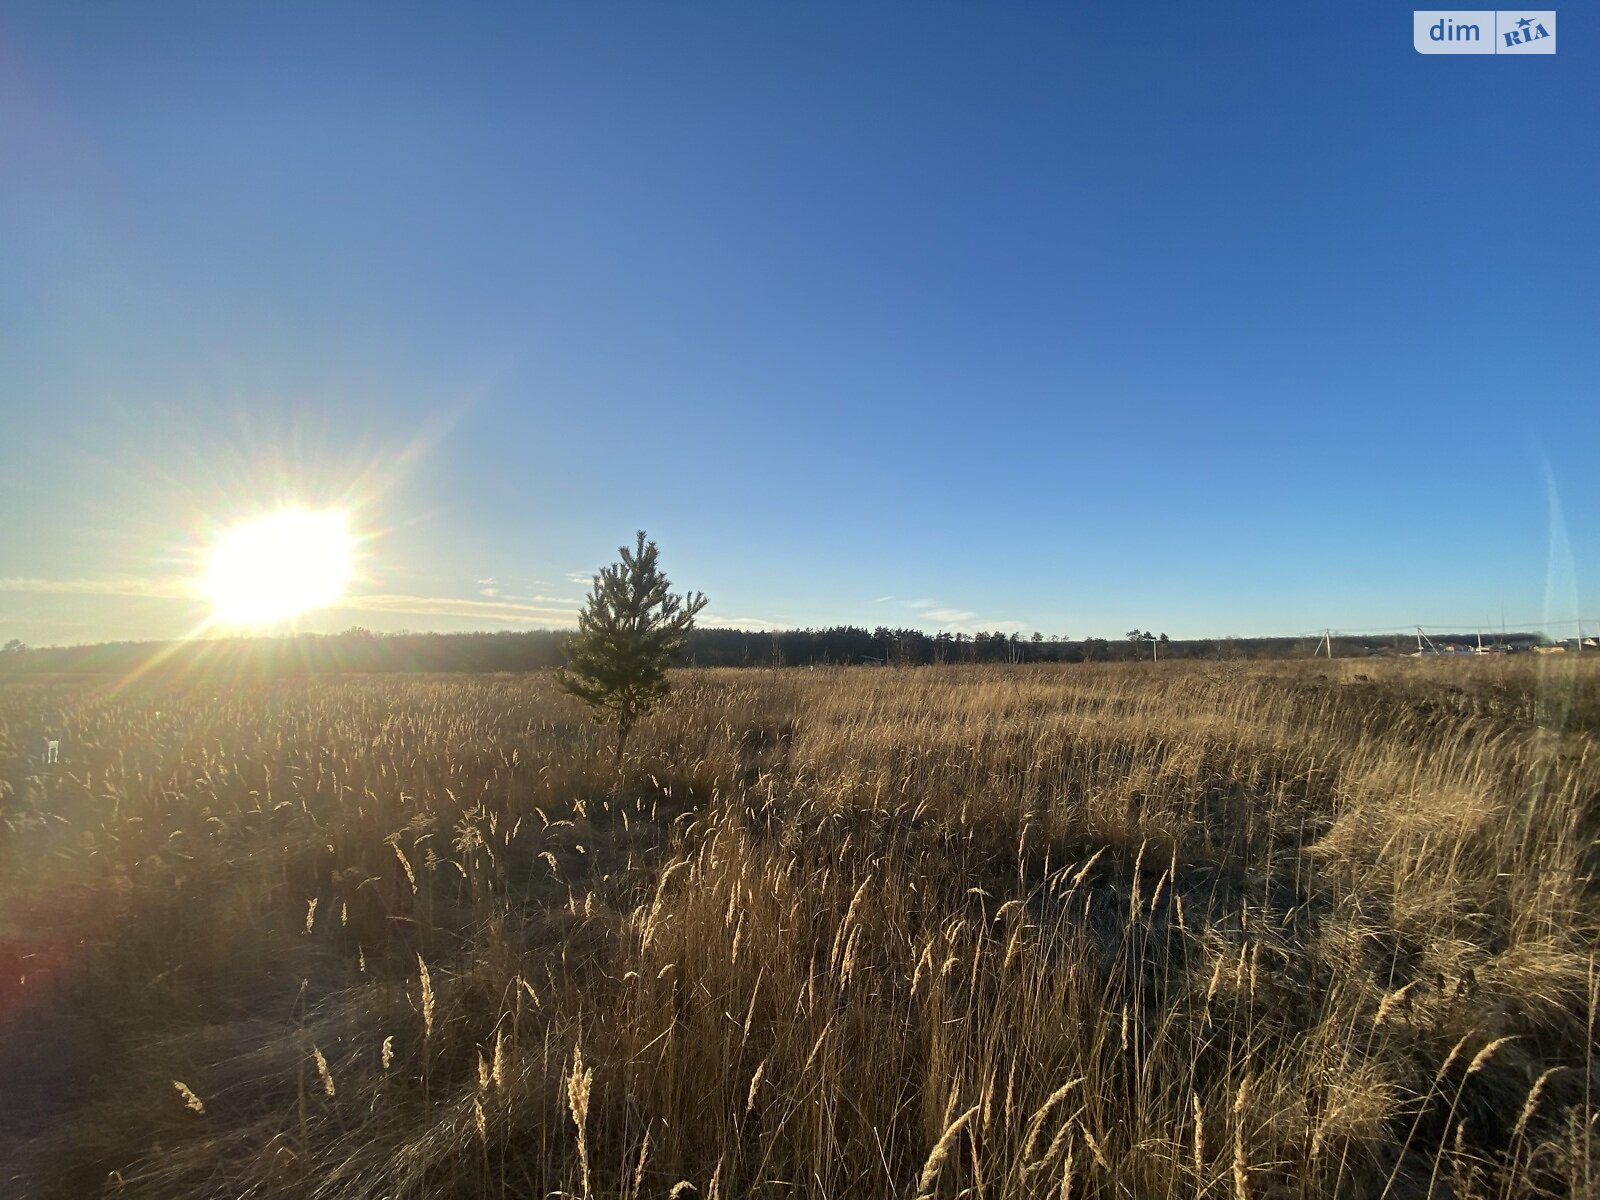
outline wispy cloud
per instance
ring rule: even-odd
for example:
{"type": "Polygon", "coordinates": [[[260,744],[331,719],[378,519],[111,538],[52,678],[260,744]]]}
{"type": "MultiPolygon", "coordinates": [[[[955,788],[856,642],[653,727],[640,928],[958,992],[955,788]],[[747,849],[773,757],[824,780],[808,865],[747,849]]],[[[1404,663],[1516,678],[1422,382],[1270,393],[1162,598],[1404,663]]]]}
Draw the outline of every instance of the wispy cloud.
{"type": "MultiPolygon", "coordinates": [[[[574,624],[579,601],[556,597],[534,596],[512,598],[498,596],[498,589],[488,587],[479,593],[491,598],[481,599],[393,594],[349,595],[330,608],[345,611],[422,616],[434,616],[517,624],[567,626],[574,624]]],[[[181,577],[157,579],[133,576],[104,576],[66,579],[49,579],[30,577],[0,577],[0,593],[44,595],[70,595],[182,600],[199,600],[193,580],[181,577]]]]}
{"type": "Polygon", "coordinates": [[[160,579],[132,576],[106,576],[56,580],[25,577],[0,577],[0,592],[65,595],[92,595],[142,598],[194,599],[196,595],[193,581],[179,577],[160,579]]]}
{"type": "Polygon", "coordinates": [[[413,616],[432,616],[535,625],[568,626],[575,623],[576,611],[547,604],[524,604],[503,599],[481,600],[447,597],[432,597],[397,594],[350,595],[332,607],[347,611],[382,613],[413,616]]]}
{"type": "MultiPolygon", "coordinates": [[[[519,594],[507,591],[497,577],[490,576],[475,580],[478,596],[504,603],[533,605],[580,606],[585,602],[581,599],[537,594],[519,594]]],[[[542,580],[532,580],[533,586],[547,586],[547,582],[542,580]]],[[[576,582],[588,583],[590,579],[586,577],[576,582]]]]}
{"type": "Polygon", "coordinates": [[[697,626],[703,628],[716,628],[752,631],[764,631],[785,628],[780,622],[764,618],[723,616],[714,614],[704,614],[696,619],[697,626]]]}
{"type": "MultiPolygon", "coordinates": [[[[380,593],[351,595],[328,607],[333,611],[424,617],[434,617],[502,624],[565,628],[573,626],[584,600],[558,596],[501,594],[499,588],[482,587],[477,598],[380,593]]],[[[132,576],[107,576],[90,578],[48,579],[29,577],[0,577],[0,593],[148,598],[196,601],[198,597],[193,580],[183,577],[156,579],[132,576]]],[[[782,622],[764,617],[702,615],[700,626],[758,631],[784,627],[782,622]]]]}
{"type": "Polygon", "coordinates": [[[906,607],[915,611],[919,622],[936,624],[940,629],[954,633],[999,632],[1010,633],[1023,631],[1027,624],[1020,620],[985,617],[979,611],[957,608],[936,599],[923,598],[904,602],[906,607]]]}
{"type": "Polygon", "coordinates": [[[565,576],[566,580],[577,585],[587,586],[593,583],[594,573],[590,572],[580,572],[574,571],[568,572],[565,576]]]}
{"type": "Polygon", "coordinates": [[[890,595],[886,595],[875,598],[872,603],[876,604],[894,600],[896,596],[890,595]]]}

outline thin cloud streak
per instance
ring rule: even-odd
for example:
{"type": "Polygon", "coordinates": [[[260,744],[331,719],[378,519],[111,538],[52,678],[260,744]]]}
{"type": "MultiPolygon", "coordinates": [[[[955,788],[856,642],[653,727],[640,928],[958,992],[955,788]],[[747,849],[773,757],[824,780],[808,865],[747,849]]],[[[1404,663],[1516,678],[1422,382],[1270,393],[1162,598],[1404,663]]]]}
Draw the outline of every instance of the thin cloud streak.
{"type": "Polygon", "coordinates": [[[0,578],[0,592],[51,595],[88,595],[191,600],[197,598],[193,582],[183,578],[155,579],[133,576],[107,577],[57,580],[23,577],[0,578]]]}
{"type": "MultiPolygon", "coordinates": [[[[346,596],[323,611],[448,618],[520,625],[571,628],[584,600],[541,595],[498,595],[481,599],[384,593],[346,596]]],[[[196,602],[201,600],[194,579],[183,577],[153,579],[131,575],[51,580],[31,577],[0,577],[0,593],[121,597],[196,602]]],[[[791,622],[772,618],[706,614],[697,622],[701,627],[770,632],[794,627],[791,622]]],[[[912,606],[924,609],[918,616],[945,623],[952,631],[977,629],[974,612],[934,607],[938,602],[926,601],[912,606]]],[[[1021,621],[980,622],[984,629],[1000,630],[1022,629],[1021,621]]]]}
{"type": "MultiPolygon", "coordinates": [[[[564,627],[575,624],[578,601],[552,597],[501,598],[480,600],[397,594],[350,595],[329,606],[329,610],[419,616],[439,616],[523,624],[542,624],[564,627]]],[[[0,593],[44,595],[75,595],[194,601],[199,600],[194,581],[183,577],[156,579],[132,576],[110,576],[97,578],[49,579],[26,577],[0,577],[0,593]]]]}
{"type": "Polygon", "coordinates": [[[975,620],[979,614],[973,611],[950,608],[929,608],[922,611],[921,615],[926,619],[950,625],[964,625],[975,620]]]}
{"type": "Polygon", "coordinates": [[[777,622],[762,618],[740,617],[728,617],[712,614],[708,614],[696,620],[696,625],[701,628],[731,629],[757,632],[778,630],[790,627],[777,622]]]}
{"type": "MultiPolygon", "coordinates": [[[[570,627],[576,624],[577,611],[499,600],[493,601],[400,595],[349,596],[333,609],[415,616],[434,616],[497,621],[509,623],[570,627]]],[[[777,622],[763,618],[726,616],[707,614],[697,622],[701,627],[764,631],[782,627],[777,622]]],[[[549,604],[580,605],[580,601],[535,597],[549,604]]]]}
{"type": "Polygon", "coordinates": [[[477,600],[446,597],[428,597],[397,594],[350,595],[331,607],[338,610],[417,616],[433,616],[494,621],[517,624],[546,625],[564,627],[576,624],[576,613],[569,610],[502,600],[477,600]]]}
{"type": "Polygon", "coordinates": [[[987,618],[972,610],[966,610],[947,606],[940,600],[923,598],[903,602],[904,606],[916,612],[916,621],[923,623],[933,623],[941,630],[953,633],[974,634],[979,632],[1022,633],[1028,626],[1021,620],[987,618]]]}

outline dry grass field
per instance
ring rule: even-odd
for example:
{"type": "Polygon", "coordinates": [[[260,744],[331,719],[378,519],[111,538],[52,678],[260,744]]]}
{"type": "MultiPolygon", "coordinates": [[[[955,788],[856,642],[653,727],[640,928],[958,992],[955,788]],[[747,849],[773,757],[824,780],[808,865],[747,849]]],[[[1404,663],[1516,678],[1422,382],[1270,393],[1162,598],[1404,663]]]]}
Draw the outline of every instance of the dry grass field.
{"type": "Polygon", "coordinates": [[[669,703],[636,732],[620,777],[604,737],[546,676],[299,681],[33,682],[0,686],[0,1189],[5,1197],[975,1197],[1600,1197],[1597,1007],[1600,663],[1531,659],[681,673],[669,703]],[[38,761],[47,727],[62,738],[59,764],[38,761]]]}

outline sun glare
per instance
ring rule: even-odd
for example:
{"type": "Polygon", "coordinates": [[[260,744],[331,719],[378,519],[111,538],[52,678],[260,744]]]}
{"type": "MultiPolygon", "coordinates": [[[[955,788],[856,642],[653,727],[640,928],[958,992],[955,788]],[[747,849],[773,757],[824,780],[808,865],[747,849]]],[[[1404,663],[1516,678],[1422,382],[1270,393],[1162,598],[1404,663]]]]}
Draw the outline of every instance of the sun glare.
{"type": "Polygon", "coordinates": [[[334,603],[340,598],[352,575],[354,543],[344,512],[285,509],[258,518],[225,533],[212,552],[203,585],[219,622],[236,625],[266,624],[334,603]]]}

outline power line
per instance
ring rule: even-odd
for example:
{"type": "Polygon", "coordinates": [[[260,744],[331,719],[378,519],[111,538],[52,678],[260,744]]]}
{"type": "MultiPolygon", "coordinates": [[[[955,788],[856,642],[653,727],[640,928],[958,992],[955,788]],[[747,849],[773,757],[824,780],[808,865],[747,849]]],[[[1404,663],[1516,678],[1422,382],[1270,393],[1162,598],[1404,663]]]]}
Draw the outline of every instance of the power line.
{"type": "MultiPolygon", "coordinates": [[[[1249,637],[1292,637],[1321,639],[1328,634],[1335,636],[1368,636],[1412,634],[1419,628],[1441,632],[1463,633],[1480,628],[1481,622],[1424,621],[1384,627],[1334,628],[1325,627],[1288,633],[1243,635],[1249,637]]],[[[1503,631],[1524,633],[1559,628],[1596,628],[1600,621],[1587,616],[1561,620],[1535,620],[1501,621],[1500,625],[1503,631]]]]}

